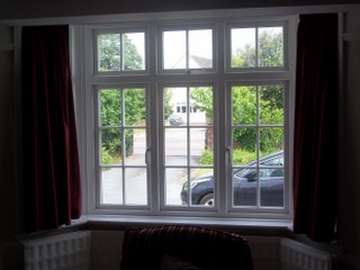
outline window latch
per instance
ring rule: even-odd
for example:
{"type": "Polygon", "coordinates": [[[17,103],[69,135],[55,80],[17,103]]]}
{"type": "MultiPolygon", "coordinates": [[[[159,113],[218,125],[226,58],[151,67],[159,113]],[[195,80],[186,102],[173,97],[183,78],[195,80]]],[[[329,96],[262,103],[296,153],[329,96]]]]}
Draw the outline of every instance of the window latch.
{"type": "Polygon", "coordinates": [[[151,148],[149,147],[148,147],[145,152],[145,162],[148,166],[150,164],[150,160],[151,160],[150,156],[149,156],[151,152],[151,148]]]}
{"type": "Polygon", "coordinates": [[[226,147],[225,150],[225,164],[227,167],[230,163],[231,153],[231,149],[230,147],[226,147]]]}

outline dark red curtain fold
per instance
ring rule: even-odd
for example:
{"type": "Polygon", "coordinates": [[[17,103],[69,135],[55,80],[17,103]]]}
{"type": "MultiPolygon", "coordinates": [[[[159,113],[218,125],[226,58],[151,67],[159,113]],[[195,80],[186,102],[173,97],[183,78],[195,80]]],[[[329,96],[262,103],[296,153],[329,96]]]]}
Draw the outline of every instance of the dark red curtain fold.
{"type": "Polygon", "coordinates": [[[337,196],[337,128],[338,62],[338,25],[337,13],[336,14],[304,15],[300,17],[298,32],[297,63],[295,121],[294,156],[294,232],[304,234],[317,241],[327,241],[333,239],[336,218],[337,196]]]}
{"type": "Polygon", "coordinates": [[[25,208],[25,219],[27,231],[36,231],[56,228],[63,224],[70,224],[71,219],[79,218],[81,210],[80,174],[73,99],[70,65],[69,48],[69,31],[68,26],[38,26],[34,27],[24,27],[22,34],[22,70],[23,134],[23,157],[25,208]]]}

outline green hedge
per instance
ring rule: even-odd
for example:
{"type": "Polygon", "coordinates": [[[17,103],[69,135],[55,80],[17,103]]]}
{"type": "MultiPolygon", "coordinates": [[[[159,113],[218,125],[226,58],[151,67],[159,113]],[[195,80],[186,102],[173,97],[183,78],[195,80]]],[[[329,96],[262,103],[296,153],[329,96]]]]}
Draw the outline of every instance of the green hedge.
{"type": "MultiPolygon", "coordinates": [[[[257,153],[244,150],[237,149],[233,151],[233,164],[244,164],[244,165],[253,161],[256,160],[256,154],[257,153]]],[[[200,164],[205,165],[209,165],[213,164],[213,151],[208,150],[204,150],[201,155],[199,160],[200,164]]]]}

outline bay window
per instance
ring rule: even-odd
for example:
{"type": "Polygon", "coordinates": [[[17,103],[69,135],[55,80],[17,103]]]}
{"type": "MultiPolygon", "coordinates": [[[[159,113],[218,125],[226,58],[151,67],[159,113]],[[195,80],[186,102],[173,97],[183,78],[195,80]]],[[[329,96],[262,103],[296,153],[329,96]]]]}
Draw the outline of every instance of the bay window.
{"type": "Polygon", "coordinates": [[[86,179],[88,187],[87,209],[89,213],[239,217],[290,217],[290,170],[291,152],[293,68],[293,36],[288,29],[295,29],[295,24],[291,18],[283,18],[242,21],[224,18],[215,19],[177,21],[163,20],[107,25],[89,25],[84,28],[75,28],[75,35],[84,39],[75,44],[75,52],[80,54],[76,60],[82,61],[84,98],[83,115],[86,124],[86,179]]]}

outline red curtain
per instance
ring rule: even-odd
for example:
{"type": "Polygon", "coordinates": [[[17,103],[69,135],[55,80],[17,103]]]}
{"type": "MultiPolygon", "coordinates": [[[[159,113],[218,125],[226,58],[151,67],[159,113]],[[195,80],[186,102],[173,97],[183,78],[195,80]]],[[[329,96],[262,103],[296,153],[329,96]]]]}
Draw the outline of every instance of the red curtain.
{"type": "Polygon", "coordinates": [[[312,239],[318,241],[328,241],[334,237],[337,201],[337,135],[338,129],[337,120],[338,70],[338,23],[337,14],[323,14],[319,15],[301,15],[298,32],[296,94],[294,153],[294,229],[296,233],[306,234],[312,239]]]}
{"type": "Polygon", "coordinates": [[[80,173],[76,132],[69,54],[69,31],[68,26],[38,26],[34,27],[24,27],[22,33],[22,69],[23,137],[23,173],[25,205],[25,226],[30,232],[55,228],[63,224],[70,224],[71,219],[79,218],[81,211],[80,173]]]}

